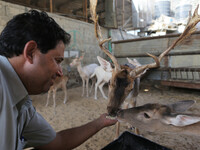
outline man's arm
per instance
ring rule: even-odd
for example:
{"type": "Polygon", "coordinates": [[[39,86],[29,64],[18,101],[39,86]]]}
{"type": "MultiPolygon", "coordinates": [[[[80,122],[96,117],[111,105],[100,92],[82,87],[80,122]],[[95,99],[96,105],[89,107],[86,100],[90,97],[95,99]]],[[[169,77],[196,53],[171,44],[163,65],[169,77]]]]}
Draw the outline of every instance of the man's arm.
{"type": "Polygon", "coordinates": [[[116,123],[117,121],[117,120],[106,119],[106,114],[104,114],[100,116],[100,117],[93,121],[79,127],[72,128],[64,130],[61,131],[57,133],[56,138],[51,142],[49,144],[38,147],[37,149],[42,150],[54,150],[58,149],[61,150],[65,150],[72,149],[80,145],[84,142],[89,138],[105,127],[110,126],[116,123]]]}

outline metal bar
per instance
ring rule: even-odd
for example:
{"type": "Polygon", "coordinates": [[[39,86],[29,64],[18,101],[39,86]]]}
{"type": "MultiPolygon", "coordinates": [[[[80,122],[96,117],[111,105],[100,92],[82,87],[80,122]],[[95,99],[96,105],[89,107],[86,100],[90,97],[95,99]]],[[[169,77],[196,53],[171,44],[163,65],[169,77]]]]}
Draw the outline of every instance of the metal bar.
{"type": "Polygon", "coordinates": [[[85,0],[85,11],[86,15],[85,13],[86,18],[86,22],[88,22],[88,18],[87,7],[87,0],[85,0]]]}
{"type": "Polygon", "coordinates": [[[186,71],[187,80],[188,79],[189,79],[188,75],[188,71],[186,71]]]}
{"type": "Polygon", "coordinates": [[[125,13],[124,8],[124,0],[123,0],[122,9],[122,29],[124,25],[124,11],[125,13]]]}
{"type": "Polygon", "coordinates": [[[175,79],[179,78],[177,77],[177,73],[176,69],[174,69],[175,77],[175,79]]]}
{"type": "Polygon", "coordinates": [[[169,70],[169,71],[170,76],[169,74],[171,80],[172,75],[171,74],[171,67],[169,70]]]}
{"type": "Polygon", "coordinates": [[[192,70],[191,73],[192,71],[192,76],[193,80],[195,80],[194,76],[194,72],[192,70]]]}
{"type": "MultiPolygon", "coordinates": [[[[169,67],[162,67],[157,69],[158,70],[162,70],[167,71],[171,69],[173,69],[175,68],[169,67]]],[[[175,69],[179,69],[181,71],[186,72],[189,67],[176,67],[175,69]]],[[[200,67],[196,68],[190,68],[190,71],[200,72],[200,67]]]]}
{"type": "Polygon", "coordinates": [[[198,72],[199,78],[200,80],[200,72],[198,72]]]}
{"type": "Polygon", "coordinates": [[[52,0],[50,0],[50,11],[52,14],[53,10],[53,5],[52,2],[53,4],[52,0]]]}
{"type": "Polygon", "coordinates": [[[180,74],[181,79],[183,79],[181,70],[179,68],[180,74]]]}
{"type": "MultiPolygon", "coordinates": [[[[141,41],[155,39],[160,39],[172,37],[178,37],[181,35],[179,34],[168,34],[166,35],[160,36],[150,37],[146,37],[133,39],[123,40],[113,41],[112,44],[124,43],[137,41],[141,41]]],[[[195,31],[197,32],[193,33],[193,35],[198,34],[200,34],[200,31],[195,31]]]]}
{"type": "Polygon", "coordinates": [[[198,82],[191,82],[177,81],[172,81],[174,80],[169,81],[163,80],[162,82],[161,80],[161,85],[170,86],[179,87],[193,89],[200,89],[200,83],[198,82]]]}
{"type": "MultiPolygon", "coordinates": [[[[200,54],[200,50],[196,50],[194,51],[189,51],[183,52],[173,51],[166,55],[167,56],[171,56],[186,55],[199,55],[200,54]]],[[[138,53],[136,54],[120,54],[120,56],[116,54],[114,54],[116,58],[120,58],[133,57],[148,57],[150,56],[145,53],[138,53]]],[[[150,53],[156,56],[159,56],[160,54],[160,52],[152,52],[154,53],[150,53]]]]}

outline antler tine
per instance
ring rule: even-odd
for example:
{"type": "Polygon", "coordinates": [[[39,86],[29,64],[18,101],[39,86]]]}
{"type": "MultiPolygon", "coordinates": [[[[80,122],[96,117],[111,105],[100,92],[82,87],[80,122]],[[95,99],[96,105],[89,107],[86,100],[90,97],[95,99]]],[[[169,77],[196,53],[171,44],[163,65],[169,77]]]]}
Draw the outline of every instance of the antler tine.
{"type": "Polygon", "coordinates": [[[189,21],[183,33],[179,36],[177,40],[175,40],[171,46],[162,53],[160,54],[158,58],[155,58],[157,57],[151,54],[147,54],[155,60],[155,63],[143,65],[132,70],[130,74],[134,77],[141,73],[142,71],[143,73],[146,69],[151,68],[155,68],[160,66],[160,63],[163,57],[169,53],[176,45],[180,43],[185,39],[190,36],[190,35],[196,31],[196,27],[195,29],[196,24],[200,21],[200,15],[198,15],[198,11],[199,5],[197,5],[197,6],[192,17],[189,21]]]}
{"type": "Polygon", "coordinates": [[[199,6],[198,4],[194,12],[192,17],[189,21],[184,31],[174,43],[166,50],[159,56],[159,61],[161,61],[161,60],[165,55],[169,53],[170,50],[174,48],[177,44],[182,42],[182,41],[188,37],[197,30],[196,29],[195,27],[196,25],[200,20],[200,15],[198,15],[198,10],[199,6]]]}
{"type": "Polygon", "coordinates": [[[95,35],[98,41],[99,41],[99,45],[102,51],[108,55],[113,62],[115,67],[116,72],[118,70],[120,70],[120,65],[118,63],[116,58],[105,48],[104,43],[105,43],[111,40],[111,38],[103,40],[101,39],[103,39],[101,34],[101,30],[99,25],[98,22],[98,15],[96,13],[97,0],[90,0],[90,8],[91,18],[94,22],[95,28],[95,35]]]}

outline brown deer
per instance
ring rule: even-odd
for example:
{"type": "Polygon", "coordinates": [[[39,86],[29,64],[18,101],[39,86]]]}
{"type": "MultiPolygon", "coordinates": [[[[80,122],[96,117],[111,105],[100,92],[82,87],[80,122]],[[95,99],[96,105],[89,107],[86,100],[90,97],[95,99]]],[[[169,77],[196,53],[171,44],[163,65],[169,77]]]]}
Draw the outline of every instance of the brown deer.
{"type": "MultiPolygon", "coordinates": [[[[97,0],[90,0],[90,9],[91,17],[94,22],[95,28],[95,34],[97,39],[99,43],[99,45],[102,51],[109,56],[113,63],[115,67],[113,70],[111,80],[110,80],[108,97],[109,101],[107,108],[108,113],[112,116],[116,116],[117,112],[119,111],[121,106],[129,94],[134,88],[134,83],[135,79],[139,77],[146,72],[147,69],[156,68],[160,67],[160,63],[164,56],[166,56],[175,46],[181,42],[187,37],[189,36],[196,31],[196,27],[195,29],[196,24],[200,21],[200,17],[198,14],[198,5],[197,7],[194,13],[194,14],[188,23],[184,31],[178,38],[178,39],[173,42],[173,44],[157,57],[151,54],[147,53],[150,57],[152,57],[155,61],[154,63],[142,65],[137,67],[133,69],[126,66],[120,66],[118,63],[116,58],[105,48],[104,43],[105,43],[111,40],[111,38],[103,40],[102,37],[99,24],[98,23],[98,17],[96,13],[96,10],[97,0]]],[[[135,106],[136,102],[135,105],[133,100],[132,102],[135,106]]]]}
{"type": "Polygon", "coordinates": [[[59,88],[62,88],[63,92],[64,90],[65,96],[64,94],[64,99],[63,103],[65,104],[67,100],[67,89],[66,85],[68,81],[69,78],[67,76],[63,76],[59,77],[57,76],[54,82],[54,83],[50,88],[48,92],[46,107],[48,106],[49,102],[50,95],[53,91],[53,96],[54,106],[55,109],[56,105],[56,93],[59,88]]]}
{"type": "Polygon", "coordinates": [[[167,105],[159,104],[157,103],[147,104],[140,106],[122,110],[118,111],[117,116],[118,120],[123,122],[123,121],[127,122],[135,127],[151,132],[155,132],[160,133],[164,132],[177,133],[185,134],[190,135],[195,135],[200,136],[200,115],[182,113],[191,107],[195,102],[196,101],[190,100],[183,100],[185,101],[180,101],[167,105]]]}

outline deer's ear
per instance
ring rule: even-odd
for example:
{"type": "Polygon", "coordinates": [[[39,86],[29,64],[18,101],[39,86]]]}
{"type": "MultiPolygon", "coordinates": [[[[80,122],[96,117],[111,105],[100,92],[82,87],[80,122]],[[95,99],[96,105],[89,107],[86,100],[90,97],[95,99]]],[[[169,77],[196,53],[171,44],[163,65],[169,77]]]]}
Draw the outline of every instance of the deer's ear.
{"type": "Polygon", "coordinates": [[[97,56],[98,62],[99,60],[100,65],[105,71],[110,72],[114,69],[112,68],[110,63],[104,59],[99,56],[97,56]]]}
{"type": "Polygon", "coordinates": [[[173,112],[183,112],[189,109],[196,101],[192,100],[182,100],[184,101],[179,101],[172,104],[167,105],[171,108],[172,113],[173,112]]]}
{"type": "Polygon", "coordinates": [[[200,121],[200,117],[196,116],[184,115],[177,115],[175,116],[167,117],[167,121],[163,121],[167,124],[170,124],[175,126],[179,126],[180,127],[190,125],[196,123],[200,121]]]}
{"type": "Polygon", "coordinates": [[[137,66],[141,66],[141,64],[135,59],[133,59],[133,60],[127,57],[127,59],[128,63],[129,63],[137,67],[137,66]]]}
{"type": "Polygon", "coordinates": [[[127,58],[128,63],[132,64],[132,60],[131,59],[127,57],[126,60],[127,58]]]}

